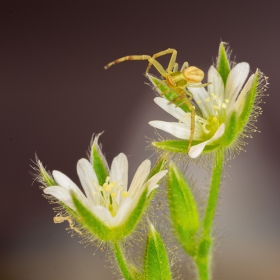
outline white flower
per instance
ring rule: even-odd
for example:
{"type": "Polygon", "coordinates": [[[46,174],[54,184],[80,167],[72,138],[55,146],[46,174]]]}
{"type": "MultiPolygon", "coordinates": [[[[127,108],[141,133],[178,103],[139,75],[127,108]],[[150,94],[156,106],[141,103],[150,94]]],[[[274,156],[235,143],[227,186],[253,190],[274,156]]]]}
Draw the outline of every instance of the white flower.
{"type": "MultiPolygon", "coordinates": [[[[251,75],[244,87],[243,86],[249,74],[249,64],[245,62],[236,65],[230,72],[225,87],[222,78],[214,66],[211,66],[208,72],[208,82],[212,82],[208,87],[208,93],[204,87],[189,87],[188,90],[193,94],[193,98],[198,107],[195,117],[195,128],[193,140],[199,143],[192,146],[188,153],[191,158],[197,158],[202,152],[206,145],[210,145],[217,141],[225,132],[227,128],[227,123],[233,112],[239,117],[243,111],[247,95],[253,84],[255,74],[251,75]]],[[[190,113],[186,113],[180,108],[171,103],[166,99],[158,97],[154,99],[155,103],[168,113],[177,118],[179,122],[150,121],[149,125],[167,132],[181,139],[189,140],[190,136],[190,125],[191,117],[190,113]]]]}
{"type": "MultiPolygon", "coordinates": [[[[76,210],[72,199],[72,192],[80,200],[83,205],[87,208],[101,221],[109,227],[113,227],[122,224],[130,214],[136,205],[144,190],[148,189],[147,196],[151,193],[151,191],[158,187],[157,182],[164,177],[167,171],[160,171],[146,182],[148,176],[151,168],[151,162],[147,159],[139,166],[135,174],[129,189],[127,189],[128,185],[128,161],[126,155],[122,153],[114,158],[105,183],[101,186],[99,185],[96,173],[88,160],[83,158],[78,161],[77,166],[77,172],[84,191],[85,195],[74,182],[61,172],[57,171],[53,171],[53,176],[57,185],[48,187],[44,189],[44,193],[53,196],[66,205],[75,211],[76,210]]],[[[104,163],[107,167],[107,162],[104,163]]]]}

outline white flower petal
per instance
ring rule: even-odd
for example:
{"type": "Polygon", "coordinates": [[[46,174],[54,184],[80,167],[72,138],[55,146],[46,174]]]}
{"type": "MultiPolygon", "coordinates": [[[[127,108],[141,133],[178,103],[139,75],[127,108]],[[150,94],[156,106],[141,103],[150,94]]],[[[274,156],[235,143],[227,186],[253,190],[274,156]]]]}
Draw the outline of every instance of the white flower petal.
{"type": "Polygon", "coordinates": [[[111,214],[109,210],[105,207],[101,206],[92,206],[94,207],[90,207],[90,211],[99,219],[108,226],[110,226],[114,223],[113,220],[114,219],[111,214]]]}
{"type": "Polygon", "coordinates": [[[156,97],[155,99],[154,97],[154,102],[160,107],[168,113],[179,120],[183,119],[186,113],[180,108],[178,107],[176,107],[176,105],[165,99],[164,98],[156,97]]]}
{"type": "Polygon", "coordinates": [[[202,112],[204,118],[207,119],[209,116],[208,107],[208,103],[207,105],[206,100],[209,96],[209,95],[205,88],[203,87],[198,88],[190,87],[188,89],[193,95],[193,97],[196,102],[200,108],[202,112]]]}
{"type": "MultiPolygon", "coordinates": [[[[255,76],[255,74],[251,75],[241,92],[236,101],[233,105],[233,107],[232,109],[236,111],[238,116],[242,113],[245,103],[248,93],[250,90],[253,84],[255,76]]],[[[231,108],[229,108],[229,115],[231,111],[231,108]]]]}
{"type": "Polygon", "coordinates": [[[150,193],[161,179],[165,176],[168,171],[169,170],[163,170],[159,172],[153,176],[148,180],[146,186],[147,184],[148,190],[148,196],[150,193]]]}
{"type": "Polygon", "coordinates": [[[213,137],[208,140],[196,145],[192,146],[188,154],[191,158],[197,158],[202,152],[207,144],[210,144],[219,138],[224,134],[225,129],[225,125],[223,124],[222,124],[213,136],[213,137]]]}
{"type": "Polygon", "coordinates": [[[183,123],[172,122],[156,121],[150,121],[149,124],[154,127],[158,129],[160,129],[171,134],[180,139],[189,139],[190,135],[190,128],[187,128],[187,125],[183,123]]]}
{"type": "MultiPolygon", "coordinates": [[[[149,124],[154,127],[158,129],[160,129],[171,134],[180,139],[187,140],[189,140],[190,136],[190,130],[191,126],[190,121],[190,115],[189,113],[189,118],[186,117],[186,121],[183,123],[172,122],[156,121],[150,121],[149,124]]],[[[202,124],[197,121],[197,117],[195,117],[196,121],[195,120],[195,125],[194,140],[200,140],[203,135],[202,128],[202,124]]]]}
{"type": "Polygon", "coordinates": [[[136,203],[135,202],[132,198],[128,197],[122,201],[122,202],[119,209],[118,210],[116,215],[113,219],[112,224],[113,222],[112,226],[116,226],[121,224],[130,214],[133,210],[132,204],[136,203]]]}
{"type": "Polygon", "coordinates": [[[127,190],[128,178],[128,161],[126,155],[122,153],[121,153],[113,159],[111,167],[110,176],[111,182],[122,182],[122,186],[125,191],[127,190]]]}
{"type": "Polygon", "coordinates": [[[76,193],[82,192],[81,191],[79,188],[71,179],[61,172],[56,170],[55,169],[52,173],[53,176],[57,184],[62,187],[68,190],[72,190],[76,193]]]}
{"type": "Polygon", "coordinates": [[[148,189],[147,195],[148,195],[155,189],[159,187],[159,185],[155,184],[157,185],[150,186],[148,189]]]}
{"type": "Polygon", "coordinates": [[[229,101],[228,107],[231,107],[233,103],[235,103],[237,97],[249,73],[249,68],[250,70],[249,64],[245,62],[241,62],[243,63],[239,63],[231,70],[227,79],[226,86],[226,94],[225,99],[226,97],[229,101]]]}
{"type": "Polygon", "coordinates": [[[95,191],[94,183],[98,183],[98,180],[96,175],[90,162],[86,159],[83,158],[79,160],[77,164],[77,171],[80,181],[85,192],[87,197],[92,204],[94,204],[94,198],[93,194],[96,190],[95,191]]]}
{"type": "MultiPolygon", "coordinates": [[[[123,191],[127,191],[128,181],[128,161],[126,155],[122,153],[121,153],[116,157],[114,158],[111,167],[110,176],[111,182],[116,182],[119,187],[120,185],[123,189],[123,191]]],[[[121,193],[119,190],[117,193],[116,199],[117,203],[120,203],[121,199],[121,193]]]]}
{"type": "Polygon", "coordinates": [[[225,98],[224,95],[224,84],[222,79],[220,75],[214,66],[211,66],[208,72],[208,82],[212,82],[210,83],[212,84],[208,85],[208,92],[209,94],[213,93],[215,94],[217,99],[221,99],[223,102],[225,98]]]}
{"type": "Polygon", "coordinates": [[[43,190],[45,194],[50,195],[51,195],[57,199],[65,204],[72,209],[75,210],[75,207],[71,197],[70,190],[65,189],[64,187],[58,186],[52,186],[48,187],[43,190]]]}
{"type": "Polygon", "coordinates": [[[146,159],[148,160],[143,161],[139,167],[138,168],[134,176],[131,184],[129,190],[130,197],[134,198],[134,197],[140,188],[142,188],[143,185],[149,174],[151,168],[151,164],[150,160],[146,159]]]}

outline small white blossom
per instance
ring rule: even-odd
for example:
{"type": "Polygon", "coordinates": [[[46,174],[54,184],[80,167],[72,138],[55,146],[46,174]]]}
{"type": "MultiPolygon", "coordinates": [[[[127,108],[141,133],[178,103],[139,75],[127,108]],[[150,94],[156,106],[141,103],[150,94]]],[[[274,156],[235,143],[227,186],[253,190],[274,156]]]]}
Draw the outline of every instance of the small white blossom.
{"type": "MultiPolygon", "coordinates": [[[[189,87],[188,90],[193,94],[193,98],[199,109],[200,110],[196,110],[195,121],[195,128],[193,140],[199,141],[200,143],[192,146],[188,153],[191,158],[197,158],[202,152],[206,145],[210,145],[221,137],[227,129],[226,124],[233,112],[235,112],[238,118],[242,113],[247,95],[253,84],[255,74],[251,75],[243,88],[243,86],[249,74],[249,64],[245,62],[236,65],[230,72],[225,87],[222,78],[214,66],[211,66],[208,72],[208,82],[212,82],[208,87],[208,91],[203,87],[189,87]]],[[[171,115],[178,119],[178,122],[151,121],[149,124],[154,127],[160,129],[169,133],[180,139],[190,140],[190,130],[191,114],[185,112],[180,108],[163,98],[158,97],[154,99],[154,102],[171,115]]]]}
{"type": "Polygon", "coordinates": [[[53,171],[52,175],[57,185],[48,187],[43,190],[45,194],[51,195],[59,200],[75,211],[76,210],[72,199],[72,192],[80,200],[83,205],[87,208],[98,218],[109,227],[113,227],[121,224],[128,217],[140,198],[144,190],[148,187],[147,197],[151,191],[158,187],[157,182],[163,178],[167,171],[160,171],[146,182],[148,176],[150,172],[151,166],[150,160],[145,160],[138,168],[135,174],[129,189],[128,188],[128,161],[125,154],[121,153],[114,158],[106,181],[103,185],[99,185],[97,176],[91,164],[88,160],[83,158],[78,161],[77,166],[77,172],[85,194],[84,194],[74,182],[61,172],[57,171],[53,171]]]}

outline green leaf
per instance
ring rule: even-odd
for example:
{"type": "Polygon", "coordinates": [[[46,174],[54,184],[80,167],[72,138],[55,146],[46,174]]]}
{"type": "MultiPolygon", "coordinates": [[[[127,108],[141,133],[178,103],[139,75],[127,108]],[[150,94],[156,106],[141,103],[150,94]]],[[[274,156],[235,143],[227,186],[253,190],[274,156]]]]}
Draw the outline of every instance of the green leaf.
{"type": "Polygon", "coordinates": [[[99,184],[100,185],[102,186],[105,182],[107,177],[109,176],[107,164],[106,160],[103,155],[101,151],[97,142],[98,140],[99,135],[96,137],[92,146],[91,153],[91,160],[93,167],[94,170],[97,176],[99,184]]]}
{"type": "Polygon", "coordinates": [[[224,83],[225,86],[230,70],[230,64],[225,47],[225,43],[223,42],[221,42],[219,47],[219,51],[217,59],[217,70],[221,76],[224,83]]]}
{"type": "Polygon", "coordinates": [[[156,280],[167,280],[172,279],[171,271],[170,270],[167,251],[160,235],[155,229],[151,223],[149,224],[150,229],[148,234],[146,247],[144,261],[144,271],[145,279],[156,280]]]}
{"type": "MultiPolygon", "coordinates": [[[[173,100],[177,98],[178,96],[179,98],[179,94],[175,93],[168,85],[167,86],[164,80],[157,79],[156,77],[149,75],[147,75],[147,76],[152,83],[154,87],[160,95],[176,105],[177,105],[183,102],[181,100],[173,102],[175,101],[173,100]]],[[[186,112],[190,112],[188,106],[184,103],[178,106],[181,109],[186,112]]]]}
{"type": "Polygon", "coordinates": [[[111,227],[107,226],[104,221],[102,221],[98,218],[87,208],[82,204],[74,194],[72,194],[72,198],[77,211],[77,221],[89,232],[104,241],[117,241],[131,234],[137,225],[146,209],[148,205],[147,192],[147,187],[142,193],[137,201],[134,205],[129,214],[121,224],[117,226],[111,227]]]}
{"type": "Polygon", "coordinates": [[[171,162],[169,167],[168,186],[168,199],[170,211],[174,229],[178,239],[180,243],[187,253],[192,256],[195,256],[197,252],[197,232],[200,226],[199,215],[196,203],[194,197],[190,188],[183,176],[174,163],[171,162]]]}
{"type": "Polygon", "coordinates": [[[254,108],[255,99],[256,99],[259,82],[259,71],[257,70],[255,74],[254,80],[250,91],[249,92],[245,100],[245,104],[242,112],[238,119],[238,130],[239,132],[243,130],[244,127],[247,123],[251,115],[254,108]]]}
{"type": "Polygon", "coordinates": [[[231,145],[237,138],[238,136],[237,123],[237,119],[236,112],[233,112],[228,121],[226,125],[226,129],[222,139],[223,143],[223,145],[227,147],[231,145]]]}
{"type": "MultiPolygon", "coordinates": [[[[177,153],[181,153],[186,154],[187,148],[188,150],[188,145],[189,141],[187,140],[164,140],[166,141],[156,142],[152,142],[152,145],[157,148],[167,151],[177,153]]],[[[203,153],[209,152],[215,150],[219,145],[220,144],[216,144],[212,145],[208,145],[204,148],[203,153]]],[[[200,143],[199,141],[192,141],[192,146],[193,146],[200,143]]]]}

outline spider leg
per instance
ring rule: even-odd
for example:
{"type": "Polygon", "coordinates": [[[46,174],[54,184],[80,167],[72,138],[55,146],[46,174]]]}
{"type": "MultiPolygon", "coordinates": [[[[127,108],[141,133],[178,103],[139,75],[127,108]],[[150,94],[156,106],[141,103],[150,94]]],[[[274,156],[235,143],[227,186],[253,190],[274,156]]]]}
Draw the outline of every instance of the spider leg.
{"type": "Polygon", "coordinates": [[[113,65],[115,65],[115,64],[129,60],[147,60],[151,59],[151,56],[147,55],[129,55],[131,56],[126,56],[118,59],[112,62],[111,62],[105,66],[103,67],[106,69],[107,69],[113,65]]]}
{"type": "MultiPolygon", "coordinates": [[[[171,89],[167,86],[167,88],[164,92],[160,92],[160,95],[163,96],[168,93],[171,89]]],[[[155,86],[158,88],[160,88],[160,86],[165,84],[165,80],[161,80],[161,82],[157,85],[155,86]]]]}
{"type": "Polygon", "coordinates": [[[172,99],[172,103],[182,100],[182,102],[176,105],[177,107],[181,105],[182,104],[186,104],[189,110],[190,110],[191,116],[190,133],[189,142],[187,150],[187,154],[188,153],[191,147],[191,145],[193,141],[195,126],[195,108],[191,102],[191,101],[193,97],[192,93],[185,89],[178,89],[178,88],[174,91],[180,95],[173,100],[172,99]]]}
{"type": "Polygon", "coordinates": [[[177,72],[178,70],[178,63],[175,63],[173,68],[172,71],[173,72],[177,72]]]}
{"type": "Polygon", "coordinates": [[[189,66],[188,62],[184,62],[181,68],[181,72],[186,68],[189,66]]]}
{"type": "Polygon", "coordinates": [[[199,83],[195,84],[189,83],[187,85],[188,87],[192,87],[196,88],[205,87],[211,84],[211,82],[206,83],[203,84],[199,83]]]}
{"type": "Polygon", "coordinates": [[[186,98],[188,98],[191,101],[193,99],[193,94],[189,90],[186,89],[184,91],[186,95],[186,98]],[[187,96],[189,96],[187,97],[187,96]]]}
{"type": "MultiPolygon", "coordinates": [[[[157,53],[152,56],[152,59],[156,59],[158,57],[168,54],[172,53],[170,61],[168,67],[166,71],[171,71],[171,70],[174,66],[175,64],[177,53],[178,52],[174,49],[168,49],[157,53]]],[[[149,63],[147,68],[146,70],[146,74],[148,73],[152,65],[152,63],[149,63]]]]}

